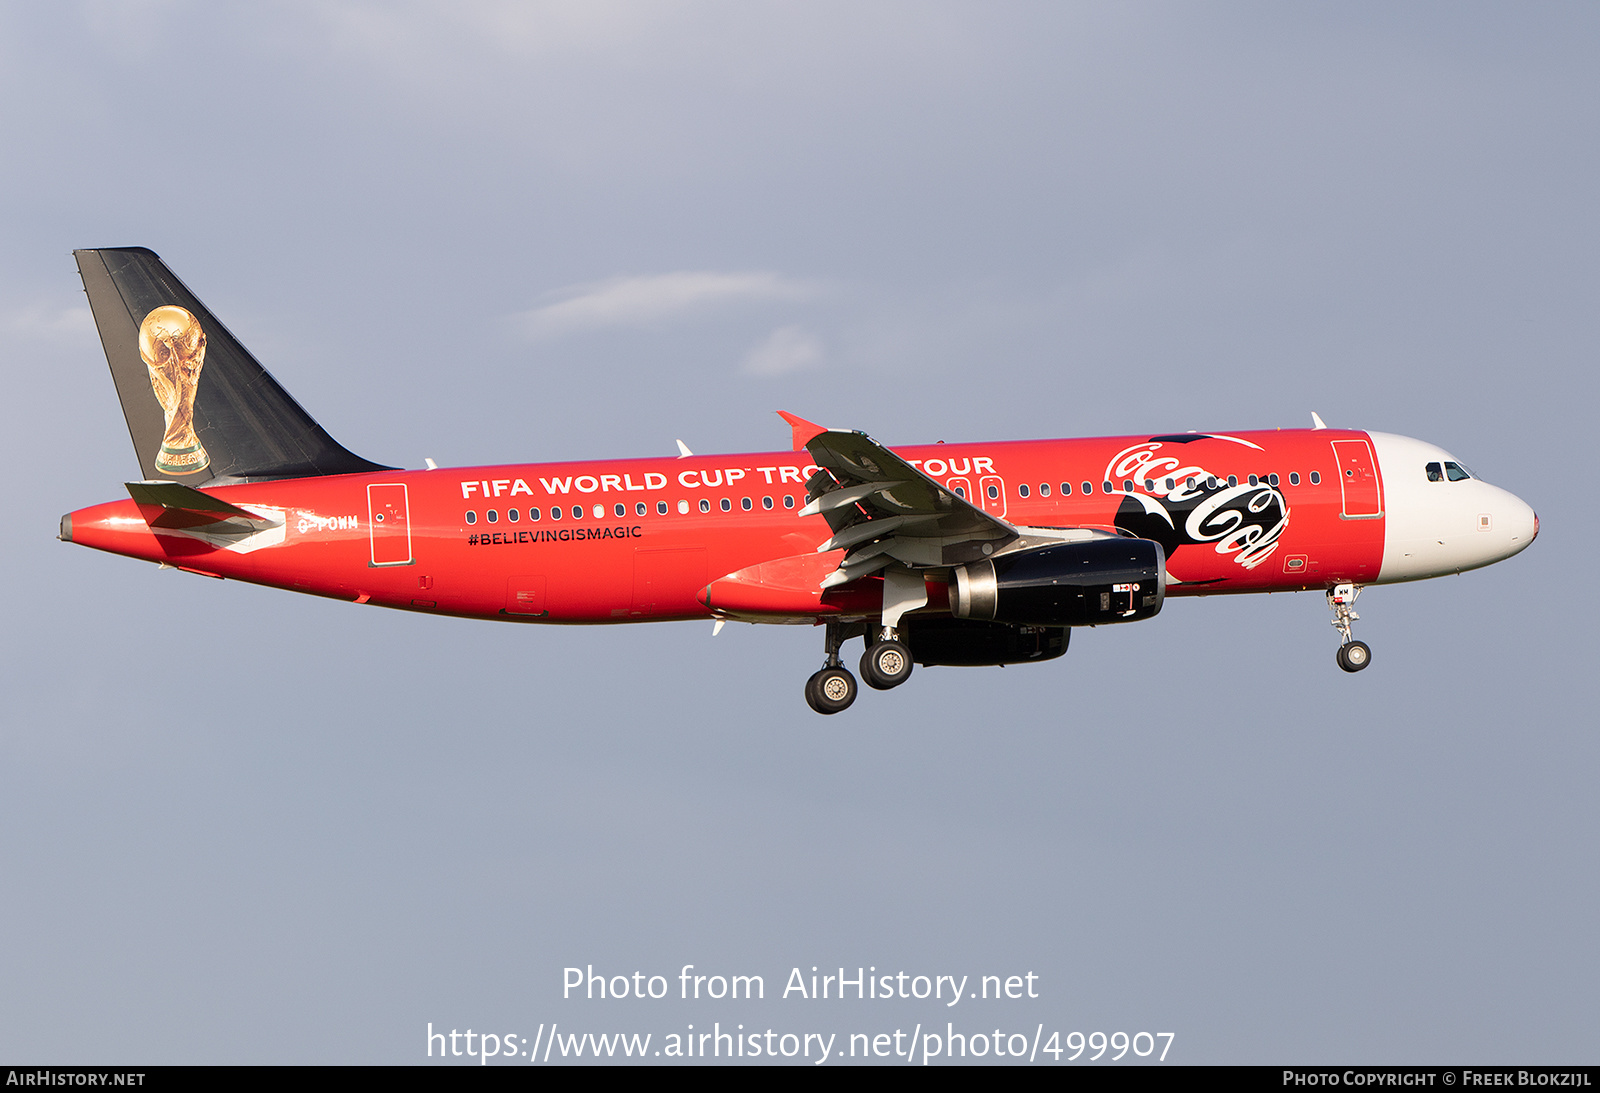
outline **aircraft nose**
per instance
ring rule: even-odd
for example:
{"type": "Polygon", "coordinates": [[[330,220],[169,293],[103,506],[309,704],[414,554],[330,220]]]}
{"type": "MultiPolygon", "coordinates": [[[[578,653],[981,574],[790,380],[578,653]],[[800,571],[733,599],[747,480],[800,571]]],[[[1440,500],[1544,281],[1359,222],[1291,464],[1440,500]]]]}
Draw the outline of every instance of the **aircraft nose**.
{"type": "Polygon", "coordinates": [[[1504,515],[1496,514],[1499,520],[1503,520],[1504,552],[1501,557],[1509,557],[1526,548],[1537,536],[1539,529],[1539,520],[1532,507],[1520,498],[1506,491],[1501,490],[1501,503],[1495,506],[1504,515]]]}

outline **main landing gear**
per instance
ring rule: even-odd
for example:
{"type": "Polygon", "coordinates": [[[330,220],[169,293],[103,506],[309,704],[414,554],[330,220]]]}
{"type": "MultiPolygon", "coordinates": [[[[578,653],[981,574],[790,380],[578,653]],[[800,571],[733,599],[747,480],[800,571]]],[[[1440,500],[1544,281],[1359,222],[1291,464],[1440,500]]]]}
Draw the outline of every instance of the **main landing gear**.
{"type": "Polygon", "coordinates": [[[1336,655],[1336,661],[1342,670],[1352,673],[1365,669],[1371,662],[1371,651],[1367,644],[1352,638],[1351,624],[1360,617],[1353,609],[1353,605],[1361,590],[1360,586],[1340,583],[1327,591],[1327,601],[1335,616],[1332,623],[1342,636],[1342,643],[1336,655]]]}
{"type": "Polygon", "coordinates": [[[842,664],[839,654],[840,647],[847,638],[860,631],[861,627],[830,621],[825,624],[825,646],[826,658],[824,667],[808,679],[805,688],[806,701],[818,714],[831,715],[847,709],[855,700],[858,690],[855,678],[842,664]]]}
{"type": "Polygon", "coordinates": [[[898,637],[898,632],[892,628],[884,627],[877,642],[868,644],[860,662],[862,678],[873,688],[879,690],[889,690],[906,681],[910,676],[913,666],[910,650],[898,637]]]}
{"type": "Polygon", "coordinates": [[[909,678],[913,668],[912,654],[902,637],[899,622],[904,615],[927,605],[928,597],[925,579],[921,572],[892,567],[883,572],[883,606],[880,618],[873,622],[863,620],[849,623],[830,621],[826,623],[826,659],[824,667],[807,681],[805,692],[808,704],[820,714],[833,714],[848,708],[857,696],[856,679],[840,664],[839,649],[846,639],[860,635],[867,645],[860,663],[861,676],[873,689],[886,690],[899,686],[909,678]]]}
{"type": "MultiPolygon", "coordinates": [[[[827,622],[826,627],[826,659],[824,667],[808,679],[805,688],[806,701],[815,711],[825,715],[841,712],[853,703],[858,693],[856,678],[842,665],[839,652],[844,640],[860,635],[866,638],[869,632],[866,624],[827,622]]],[[[888,690],[909,679],[913,667],[912,654],[895,627],[876,628],[877,638],[869,642],[860,662],[861,676],[873,689],[888,690]]]]}

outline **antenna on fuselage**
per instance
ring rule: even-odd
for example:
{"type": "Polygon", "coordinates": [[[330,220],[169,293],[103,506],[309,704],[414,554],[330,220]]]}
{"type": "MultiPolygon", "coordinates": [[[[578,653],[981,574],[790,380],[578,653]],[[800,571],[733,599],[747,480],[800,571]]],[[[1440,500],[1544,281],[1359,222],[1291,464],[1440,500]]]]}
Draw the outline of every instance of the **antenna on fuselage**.
{"type": "Polygon", "coordinates": [[[677,439],[676,444],[680,454],[677,458],[683,458],[693,456],[692,452],[681,439],[677,439]]]}
{"type": "Polygon", "coordinates": [[[1314,410],[1311,414],[1313,422],[1313,430],[1324,430],[1328,427],[1314,410]]]}

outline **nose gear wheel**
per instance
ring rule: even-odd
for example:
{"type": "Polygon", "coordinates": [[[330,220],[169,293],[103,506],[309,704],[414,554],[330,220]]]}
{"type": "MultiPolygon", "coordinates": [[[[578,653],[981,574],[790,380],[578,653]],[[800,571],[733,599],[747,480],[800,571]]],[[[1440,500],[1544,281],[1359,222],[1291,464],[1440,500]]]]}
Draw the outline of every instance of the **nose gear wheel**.
{"type": "Polygon", "coordinates": [[[1341,633],[1342,643],[1336,655],[1336,662],[1341,669],[1350,673],[1360,672],[1370,664],[1371,652],[1368,644],[1353,639],[1350,625],[1360,617],[1353,609],[1353,605],[1362,588],[1353,584],[1340,584],[1329,589],[1326,594],[1328,603],[1334,614],[1332,625],[1341,633]]]}

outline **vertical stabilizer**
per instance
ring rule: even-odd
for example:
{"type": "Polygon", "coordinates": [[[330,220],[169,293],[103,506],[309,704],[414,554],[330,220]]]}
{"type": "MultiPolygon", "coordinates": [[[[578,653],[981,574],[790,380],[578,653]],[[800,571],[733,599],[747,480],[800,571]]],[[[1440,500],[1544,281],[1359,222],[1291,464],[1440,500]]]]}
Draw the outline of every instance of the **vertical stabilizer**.
{"type": "Polygon", "coordinates": [[[220,478],[235,480],[317,476],[388,469],[348,452],[314,421],[153,252],[142,247],[74,251],[144,477],[176,481],[192,486],[220,478]]]}

